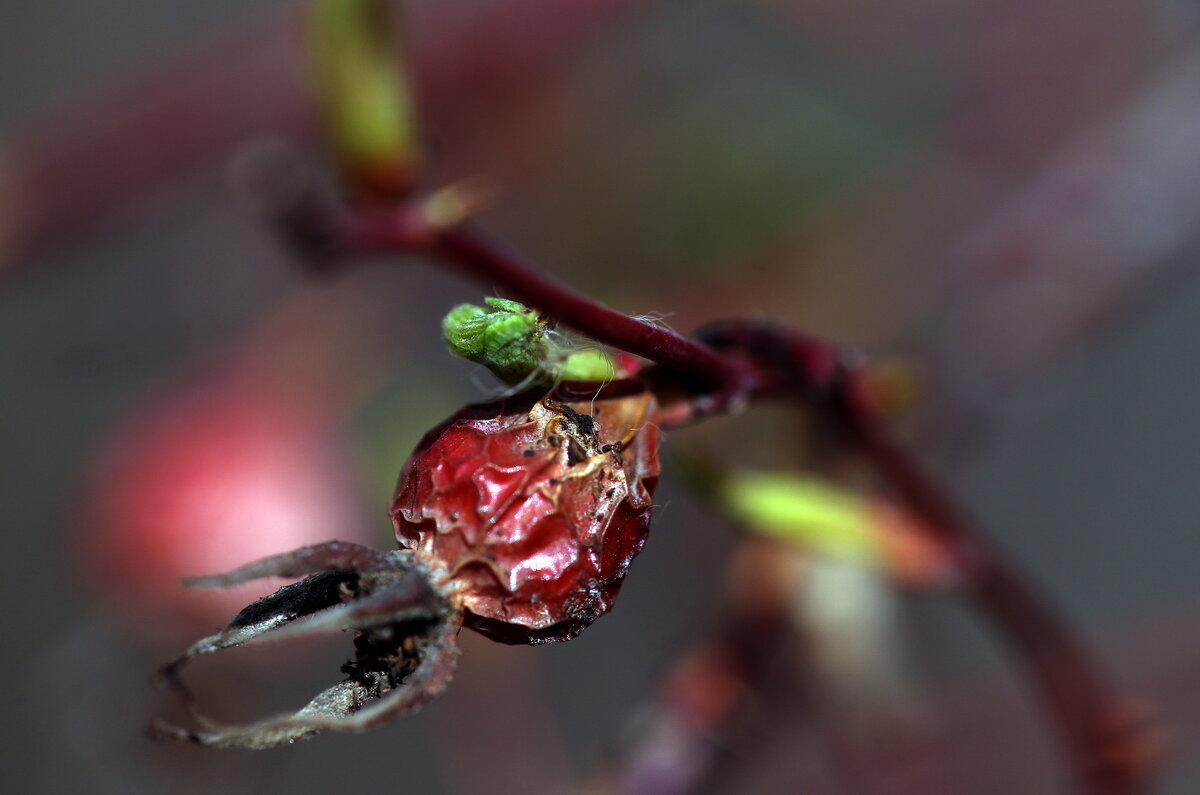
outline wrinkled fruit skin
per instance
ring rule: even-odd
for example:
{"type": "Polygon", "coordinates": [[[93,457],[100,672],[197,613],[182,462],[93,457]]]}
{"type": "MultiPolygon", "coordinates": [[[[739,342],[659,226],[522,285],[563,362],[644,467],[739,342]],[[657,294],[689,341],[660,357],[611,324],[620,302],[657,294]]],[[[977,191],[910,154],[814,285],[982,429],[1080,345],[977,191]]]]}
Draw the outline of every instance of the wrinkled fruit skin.
{"type": "Polygon", "coordinates": [[[496,640],[509,643],[539,643],[573,638],[611,607],[628,568],[646,540],[652,511],[651,497],[660,472],[654,397],[640,388],[617,390],[619,396],[574,401],[568,393],[518,405],[502,402],[468,407],[426,435],[402,471],[390,511],[399,545],[446,567],[449,590],[461,600],[467,625],[496,640]]]}

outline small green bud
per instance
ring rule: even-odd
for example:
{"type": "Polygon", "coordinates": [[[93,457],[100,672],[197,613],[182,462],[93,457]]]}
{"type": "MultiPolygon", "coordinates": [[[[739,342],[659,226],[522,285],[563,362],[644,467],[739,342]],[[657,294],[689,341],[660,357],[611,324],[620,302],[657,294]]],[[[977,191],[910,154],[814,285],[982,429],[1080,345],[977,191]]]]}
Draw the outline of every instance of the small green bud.
{"type": "Polygon", "coordinates": [[[486,366],[501,379],[511,384],[519,383],[539,368],[540,362],[539,351],[543,347],[544,329],[537,315],[521,306],[519,311],[493,305],[489,299],[489,308],[465,303],[450,310],[443,321],[443,336],[451,353],[486,366]]]}
{"type": "Polygon", "coordinates": [[[309,0],[309,40],[321,114],[329,141],[342,170],[356,187],[394,192],[409,189],[419,156],[415,115],[405,62],[398,52],[388,5],[380,0],[309,0]]]}
{"type": "Polygon", "coordinates": [[[558,377],[564,380],[569,380],[603,382],[614,379],[617,374],[614,366],[609,356],[599,349],[593,348],[587,348],[576,352],[569,355],[558,368],[558,377]]]}
{"type": "Polygon", "coordinates": [[[486,307],[464,303],[451,310],[443,320],[443,336],[451,354],[485,365],[499,378],[509,384],[550,383],[560,380],[604,381],[614,377],[614,368],[606,355],[598,349],[567,351],[562,335],[550,334],[550,324],[538,313],[515,301],[488,296],[485,300],[486,307]]]}
{"type": "Polygon", "coordinates": [[[830,557],[862,563],[872,563],[878,560],[880,552],[869,501],[852,492],[813,479],[785,473],[738,471],[723,479],[718,492],[723,509],[756,533],[791,541],[830,557]]]}

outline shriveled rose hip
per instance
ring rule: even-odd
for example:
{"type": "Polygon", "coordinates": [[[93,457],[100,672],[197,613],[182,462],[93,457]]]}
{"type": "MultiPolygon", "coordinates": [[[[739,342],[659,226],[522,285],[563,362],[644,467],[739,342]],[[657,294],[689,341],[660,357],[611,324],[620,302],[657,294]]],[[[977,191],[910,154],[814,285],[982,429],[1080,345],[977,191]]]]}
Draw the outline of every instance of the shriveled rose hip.
{"type": "Polygon", "coordinates": [[[401,473],[390,512],[400,545],[444,566],[450,591],[461,601],[467,625],[494,639],[511,643],[538,643],[573,638],[611,607],[630,563],[645,543],[652,511],[651,498],[660,472],[657,454],[659,432],[653,421],[656,405],[653,396],[632,383],[611,397],[588,399],[561,393],[517,408],[503,402],[466,408],[426,435],[401,473]]]}

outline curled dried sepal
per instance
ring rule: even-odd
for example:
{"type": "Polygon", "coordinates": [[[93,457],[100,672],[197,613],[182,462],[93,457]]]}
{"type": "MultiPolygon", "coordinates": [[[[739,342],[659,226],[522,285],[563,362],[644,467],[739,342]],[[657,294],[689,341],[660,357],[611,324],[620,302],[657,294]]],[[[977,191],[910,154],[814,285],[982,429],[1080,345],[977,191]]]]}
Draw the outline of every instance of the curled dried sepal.
{"type": "Polygon", "coordinates": [[[183,656],[161,669],[160,681],[179,695],[198,724],[196,731],[159,722],[152,725],[153,734],[215,746],[260,749],[290,743],[322,731],[357,732],[376,727],[417,709],[441,692],[450,681],[458,654],[456,637],[462,616],[435,584],[440,580],[425,564],[403,551],[384,553],[345,542],[331,542],[260,560],[226,574],[194,580],[191,585],[222,587],[268,576],[309,576],[247,606],[221,631],[194,644],[183,656]],[[354,629],[355,658],[341,667],[347,678],[317,695],[301,710],[242,725],[225,725],[198,712],[180,677],[181,669],[194,657],[249,643],[340,631],[354,629]]]}

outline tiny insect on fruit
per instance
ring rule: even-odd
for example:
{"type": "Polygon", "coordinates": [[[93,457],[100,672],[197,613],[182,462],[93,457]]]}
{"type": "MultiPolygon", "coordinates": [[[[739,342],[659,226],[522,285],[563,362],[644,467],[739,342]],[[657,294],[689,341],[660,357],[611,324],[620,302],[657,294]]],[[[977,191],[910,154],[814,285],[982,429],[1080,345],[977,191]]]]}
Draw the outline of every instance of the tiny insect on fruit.
{"type": "Polygon", "coordinates": [[[178,673],[191,658],[255,640],[354,629],[356,658],[341,668],[349,677],[321,693],[297,713],[241,726],[223,726],[197,714],[204,731],[190,731],[159,722],[154,728],[162,735],[223,747],[264,748],[290,742],[321,731],[362,731],[385,723],[423,705],[448,685],[458,653],[456,635],[463,624],[501,642],[536,644],[573,638],[611,608],[629,565],[646,541],[659,469],[655,397],[640,381],[627,380],[606,385],[563,383],[546,395],[528,395],[466,407],[425,436],[401,473],[390,512],[401,550],[384,553],[341,541],[322,544],[255,562],[229,573],[192,582],[197,585],[224,587],[268,576],[310,576],[246,607],[220,632],[202,640],[161,672],[163,681],[186,695],[178,673]]]}

